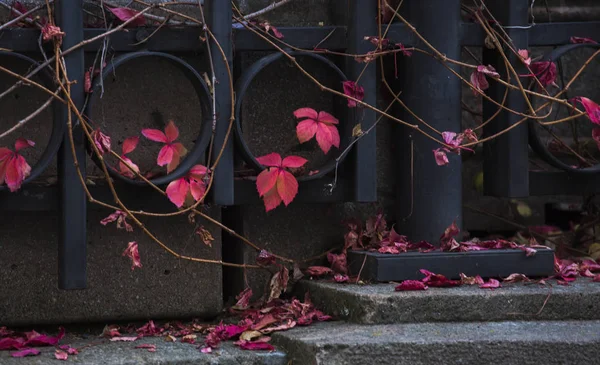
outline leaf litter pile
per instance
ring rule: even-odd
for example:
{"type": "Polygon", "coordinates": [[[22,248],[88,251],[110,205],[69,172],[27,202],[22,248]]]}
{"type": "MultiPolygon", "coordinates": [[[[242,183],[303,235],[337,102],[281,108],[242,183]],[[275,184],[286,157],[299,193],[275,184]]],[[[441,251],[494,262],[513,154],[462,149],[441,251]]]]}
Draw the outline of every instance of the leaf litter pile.
{"type": "MultiPolygon", "coordinates": [[[[305,274],[314,278],[332,277],[336,283],[360,283],[360,273],[355,277],[350,277],[347,265],[347,250],[361,250],[393,255],[400,255],[407,252],[462,252],[504,249],[522,250],[527,257],[535,256],[537,249],[548,249],[552,247],[539,244],[534,237],[519,233],[511,240],[497,238],[485,240],[474,238],[463,241],[457,241],[460,231],[454,222],[444,231],[439,240],[439,248],[426,241],[413,242],[396,232],[393,227],[389,229],[382,213],[368,219],[364,226],[359,222],[353,221],[348,224],[349,229],[345,236],[344,246],[340,253],[329,252],[327,257],[331,267],[312,266],[305,269],[305,274]]],[[[426,290],[430,287],[453,287],[463,285],[478,285],[483,289],[495,289],[501,287],[501,283],[534,282],[545,285],[548,277],[535,281],[520,273],[514,273],[505,278],[490,278],[486,282],[481,276],[469,277],[461,273],[461,280],[451,280],[440,274],[421,269],[424,278],[420,280],[405,280],[396,286],[395,291],[426,290]]],[[[588,256],[560,260],[555,254],[555,275],[551,277],[560,285],[567,285],[579,276],[591,278],[595,282],[600,282],[600,243],[594,243],[588,247],[588,256]]],[[[549,226],[528,227],[530,232],[538,235],[560,235],[564,234],[558,228],[549,226]]],[[[573,227],[574,231],[581,227],[573,227]]]]}
{"type": "MultiPolygon", "coordinates": [[[[272,299],[267,302],[250,304],[252,290],[248,287],[236,297],[237,301],[229,310],[227,322],[222,321],[218,324],[204,324],[198,321],[187,323],[177,322],[168,322],[163,325],[158,325],[152,320],[140,327],[133,325],[122,326],[114,325],[107,325],[99,336],[106,342],[132,342],[132,348],[153,352],[160,351],[160,345],[144,343],[144,338],[153,337],[161,337],[167,342],[181,342],[196,346],[202,353],[210,353],[219,348],[222,341],[234,341],[233,344],[243,350],[274,351],[274,346],[270,344],[270,333],[287,330],[299,326],[306,326],[319,321],[329,321],[331,317],[316,309],[307,294],[303,301],[296,299],[272,299]]],[[[68,345],[58,345],[65,335],[65,329],[61,327],[57,336],[42,335],[35,331],[25,332],[18,332],[10,330],[5,327],[0,327],[0,350],[11,351],[11,356],[17,358],[29,356],[37,356],[42,353],[35,347],[55,346],[54,357],[59,360],[67,360],[70,355],[76,355],[84,348],[75,348],[68,345]]]]}

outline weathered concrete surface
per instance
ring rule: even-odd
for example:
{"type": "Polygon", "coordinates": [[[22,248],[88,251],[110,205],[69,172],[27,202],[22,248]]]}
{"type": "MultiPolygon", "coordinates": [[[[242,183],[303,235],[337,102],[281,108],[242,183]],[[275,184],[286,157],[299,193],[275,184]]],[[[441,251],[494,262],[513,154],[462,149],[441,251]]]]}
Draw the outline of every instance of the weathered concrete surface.
{"type": "Polygon", "coordinates": [[[273,336],[274,341],[288,350],[288,355],[295,364],[325,364],[329,365],[348,364],[474,364],[578,364],[597,363],[600,355],[600,321],[583,321],[547,322],[446,323],[430,323],[364,326],[339,323],[325,323],[278,333],[273,336]]]}
{"type": "Polygon", "coordinates": [[[476,285],[451,288],[430,288],[425,291],[394,292],[395,284],[366,285],[362,286],[303,280],[299,285],[298,293],[309,292],[315,305],[326,313],[353,323],[370,324],[427,322],[481,321],[524,320],[600,320],[600,285],[585,278],[581,278],[568,286],[560,286],[551,281],[552,287],[543,287],[538,285],[504,284],[502,288],[493,290],[481,289],[476,285]]]}
{"type": "MultiPolygon", "coordinates": [[[[242,364],[257,365],[283,365],[287,363],[285,354],[279,351],[271,352],[244,351],[235,346],[230,342],[222,344],[220,348],[209,354],[204,354],[198,349],[198,345],[179,342],[167,342],[164,338],[156,337],[140,339],[134,342],[114,342],[90,336],[86,339],[67,337],[60,344],[68,344],[75,348],[81,349],[78,355],[70,355],[66,363],[94,365],[114,364],[123,365],[154,365],[165,364],[182,365],[217,364],[238,365],[242,364]],[[146,349],[134,349],[141,344],[154,344],[157,352],[150,352],[146,349]]],[[[56,364],[57,361],[54,356],[54,348],[38,348],[42,353],[36,357],[18,358],[12,358],[9,351],[0,351],[0,363],[7,365],[35,365],[56,364]]]]}
{"type": "MultiPolygon", "coordinates": [[[[0,303],[0,324],[5,325],[82,322],[188,317],[210,317],[218,314],[222,306],[222,290],[221,267],[176,259],[148,238],[135,226],[133,234],[117,229],[114,222],[105,227],[98,222],[110,212],[88,211],[88,289],[72,291],[59,290],[57,286],[57,221],[55,216],[37,213],[2,215],[0,229],[0,292],[2,296],[0,303]],[[143,268],[132,271],[130,259],[121,255],[128,242],[138,240],[143,268]]],[[[195,226],[188,223],[186,216],[168,219],[142,219],[146,226],[176,252],[191,256],[218,260],[221,256],[220,233],[212,224],[197,220],[212,232],[215,238],[212,248],[205,246],[194,232],[195,226]]],[[[213,216],[219,218],[218,213],[212,212],[213,216]]]]}

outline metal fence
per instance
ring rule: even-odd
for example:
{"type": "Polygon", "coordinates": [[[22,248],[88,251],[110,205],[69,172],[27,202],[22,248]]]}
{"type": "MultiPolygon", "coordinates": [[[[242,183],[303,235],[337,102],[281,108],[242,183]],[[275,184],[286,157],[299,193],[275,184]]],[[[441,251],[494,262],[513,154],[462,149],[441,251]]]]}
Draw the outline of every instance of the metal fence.
{"type": "MultiPolygon", "coordinates": [[[[60,210],[59,261],[59,287],[65,289],[77,289],[86,287],[86,221],[87,199],[76,172],[68,140],[64,135],[67,107],[56,103],[53,134],[46,151],[26,182],[33,180],[58,156],[58,187],[25,186],[19,193],[0,192],[0,209],[60,210]]],[[[598,191],[598,169],[574,170],[555,162],[524,124],[484,145],[485,194],[507,197],[598,191]],[[528,164],[528,140],[540,156],[564,172],[530,172],[528,164]]],[[[412,155],[407,146],[418,144],[422,150],[436,149],[435,143],[401,128],[395,139],[396,155],[399,164],[398,202],[418,201],[409,219],[399,222],[403,232],[416,237],[436,236],[453,220],[461,221],[462,206],[460,158],[449,168],[431,169],[431,155],[412,155]],[[411,173],[419,177],[419,185],[414,187],[407,177],[411,173]]],[[[239,130],[244,92],[261,69],[281,57],[278,53],[265,57],[247,69],[240,69],[239,55],[253,51],[274,51],[273,47],[248,30],[232,27],[231,2],[222,0],[205,0],[205,10],[208,25],[225,52],[229,64],[238,76],[236,82],[237,137],[228,141],[221,161],[215,172],[211,202],[226,206],[259,203],[254,182],[234,179],[234,158],[239,157],[257,170],[261,168],[248,148],[239,130]]],[[[179,56],[191,53],[206,55],[204,46],[198,39],[202,32],[200,28],[161,29],[141,45],[134,45],[152,33],[152,29],[139,28],[110,35],[112,50],[125,53],[106,69],[103,76],[129,60],[142,57],[154,57],[166,60],[183,71],[193,84],[203,108],[204,119],[200,135],[192,151],[178,169],[153,182],[163,184],[183,176],[190,167],[206,156],[211,129],[210,94],[198,72],[179,56]]],[[[461,85],[436,59],[424,59],[400,70],[399,86],[408,97],[406,102],[415,113],[442,130],[460,130],[461,85]]],[[[298,202],[372,202],[377,200],[376,138],[374,131],[358,141],[343,161],[344,168],[333,191],[327,189],[334,164],[325,165],[317,174],[300,179],[298,202]]],[[[296,47],[310,49],[316,47],[356,54],[368,53],[373,46],[362,37],[377,34],[377,9],[372,0],[353,0],[334,10],[341,15],[337,26],[303,27],[280,27],[286,41],[296,47]]],[[[460,0],[406,0],[402,8],[410,22],[432,43],[450,58],[459,59],[462,46],[484,46],[485,34],[478,24],[461,22],[460,0]]],[[[534,46],[562,46],[569,43],[570,36],[577,35],[600,38],[600,22],[528,24],[529,2],[525,0],[487,0],[487,4],[519,49],[534,46]]],[[[66,34],[63,40],[63,50],[107,31],[106,29],[84,29],[82,0],[55,1],[57,24],[66,34]]],[[[39,30],[14,28],[0,31],[0,47],[14,50],[6,56],[20,57],[26,62],[36,62],[19,54],[35,54],[38,50],[39,30]]],[[[216,136],[213,152],[220,150],[226,135],[232,101],[227,83],[214,84],[214,94],[218,101],[216,136]]],[[[67,71],[71,79],[84,80],[84,56],[86,52],[95,53],[102,44],[96,40],[65,56],[67,71]]],[[[356,79],[364,66],[350,58],[337,64],[327,57],[305,54],[332,69],[342,79],[356,79]]],[[[376,112],[365,109],[358,114],[353,109],[345,112],[346,127],[342,132],[342,144],[351,142],[351,128],[360,121],[364,130],[376,121],[376,112]]],[[[361,77],[366,103],[376,105],[378,92],[376,66],[367,67],[361,77]]],[[[403,24],[393,23],[387,37],[405,45],[420,45],[414,33],[403,24]]],[[[483,131],[490,135],[515,123],[517,116],[504,112],[483,131]]],[[[86,145],[82,131],[75,128],[75,147],[80,162],[85,161],[86,145]]],[[[147,191],[136,187],[138,182],[122,178],[120,184],[133,186],[126,195],[132,200],[142,198],[147,191]]],[[[72,85],[73,100],[82,109],[86,97],[83,82],[72,85]]],[[[216,79],[228,79],[225,62],[219,57],[214,57],[216,79]]],[[[483,64],[499,65],[503,62],[497,52],[483,50],[483,64]]],[[[525,110],[522,95],[509,96],[505,105],[513,110],[525,110]]],[[[487,94],[500,101],[505,89],[501,84],[492,84],[487,94]]],[[[485,102],[484,118],[497,110],[485,102]]],[[[404,208],[398,207],[397,218],[406,216],[404,208]]],[[[100,187],[96,187],[98,195],[110,196],[100,187]]],[[[212,44],[212,54],[220,51],[212,44]]]]}

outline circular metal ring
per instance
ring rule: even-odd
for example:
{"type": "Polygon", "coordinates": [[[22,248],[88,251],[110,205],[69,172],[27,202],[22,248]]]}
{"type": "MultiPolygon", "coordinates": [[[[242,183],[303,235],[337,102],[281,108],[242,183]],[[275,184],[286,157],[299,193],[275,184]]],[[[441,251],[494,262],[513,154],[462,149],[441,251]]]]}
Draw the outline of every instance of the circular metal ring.
{"type": "MultiPolygon", "coordinates": [[[[30,175],[22,182],[25,184],[37,178],[52,162],[60,147],[63,140],[63,136],[66,126],[65,121],[61,118],[56,117],[56,113],[54,112],[52,132],[50,138],[46,147],[40,158],[32,168],[30,175]]],[[[30,64],[35,67],[39,66],[39,63],[33,59],[17,53],[2,51],[0,51],[0,57],[13,57],[18,59],[23,62],[30,64]]],[[[45,69],[38,73],[42,83],[46,88],[51,89],[55,86],[54,80],[47,69],[45,69]]],[[[60,103],[55,99],[52,103],[52,107],[55,111],[60,103]]],[[[0,185],[0,191],[8,189],[5,185],[0,185]]]]}
{"type": "MultiPolygon", "coordinates": [[[[169,62],[178,69],[183,72],[187,79],[192,83],[200,102],[202,114],[200,133],[194,146],[181,162],[175,170],[168,174],[154,179],[149,179],[149,181],[156,185],[163,185],[182,177],[196,164],[203,158],[209,143],[212,132],[212,121],[211,100],[210,91],[201,76],[191,65],[177,57],[166,53],[147,51],[129,53],[115,59],[105,68],[101,76],[94,79],[92,88],[93,92],[99,92],[101,87],[101,81],[105,79],[110,75],[120,66],[131,60],[150,57],[163,59],[169,62]]],[[[131,179],[119,173],[114,167],[107,165],[107,168],[111,176],[131,184],[142,186],[147,185],[145,181],[131,179]]],[[[88,148],[94,162],[100,166],[100,162],[93,152],[91,148],[88,148]]],[[[85,114],[88,115],[93,105],[92,99],[89,99],[85,114]]]]}
{"type": "MultiPolygon", "coordinates": [[[[600,172],[600,164],[585,168],[577,169],[565,163],[552,154],[546,147],[542,141],[538,133],[536,120],[530,119],[528,124],[529,136],[529,143],[533,151],[538,154],[541,158],[552,166],[566,171],[571,173],[582,174],[592,174],[600,172]]],[[[574,44],[558,47],[547,55],[543,57],[543,60],[548,61],[555,62],[560,58],[572,50],[580,48],[600,48],[600,44],[582,43],[584,44],[574,44]]]]}
{"type": "MultiPolygon", "coordinates": [[[[236,83],[235,89],[236,93],[235,116],[236,140],[240,147],[240,153],[244,161],[250,166],[258,171],[263,171],[266,167],[260,164],[245,141],[242,134],[242,122],[241,107],[246,93],[254,78],[264,69],[270,65],[285,57],[281,52],[277,52],[262,58],[250,66],[243,74],[236,83]]],[[[296,57],[302,56],[311,58],[321,62],[339,76],[342,82],[348,80],[345,74],[330,60],[325,57],[312,53],[296,51],[287,51],[289,55],[296,57]]],[[[318,172],[311,175],[298,177],[297,181],[306,181],[315,180],[321,178],[334,170],[337,162],[333,159],[324,165],[318,172]]],[[[344,133],[340,132],[340,153],[346,149],[350,143],[352,138],[352,134],[350,128],[343,128],[344,133]]],[[[348,116],[352,119],[354,111],[349,109],[348,116]]],[[[342,162],[348,153],[341,157],[340,162],[342,162]]]]}

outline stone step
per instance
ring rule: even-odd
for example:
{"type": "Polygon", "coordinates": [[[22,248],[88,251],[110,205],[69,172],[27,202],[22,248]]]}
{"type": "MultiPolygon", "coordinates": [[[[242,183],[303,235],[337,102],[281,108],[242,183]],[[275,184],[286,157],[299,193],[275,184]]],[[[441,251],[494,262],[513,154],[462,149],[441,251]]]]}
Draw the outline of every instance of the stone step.
{"type": "Polygon", "coordinates": [[[274,343],[287,350],[289,359],[295,364],[325,364],[329,365],[346,364],[407,364],[411,365],[428,364],[493,364],[497,365],[506,364],[597,364],[600,357],[600,321],[539,321],[535,322],[511,321],[505,322],[437,323],[379,325],[359,325],[340,322],[324,323],[273,334],[274,343]]]}
{"type": "MultiPolygon", "coordinates": [[[[162,337],[150,337],[139,339],[134,342],[110,342],[106,340],[97,338],[77,339],[71,339],[67,337],[62,340],[60,344],[67,344],[80,350],[78,355],[70,355],[66,363],[76,363],[90,365],[104,365],[108,364],[131,365],[156,365],[160,364],[183,365],[221,364],[234,365],[244,364],[253,365],[286,365],[288,362],[284,353],[280,351],[269,352],[245,351],[233,345],[231,341],[222,343],[220,347],[209,354],[204,354],[198,349],[198,345],[179,342],[168,342],[162,337]],[[153,344],[157,347],[155,352],[150,352],[146,349],[134,349],[141,344],[153,344]]],[[[23,358],[14,358],[9,355],[14,351],[0,351],[0,365],[47,365],[61,363],[55,359],[53,347],[40,347],[41,355],[23,358]]]]}
{"type": "Polygon", "coordinates": [[[501,321],[506,320],[600,320],[600,285],[587,278],[579,278],[569,286],[556,285],[555,281],[547,280],[552,286],[542,286],[535,284],[503,284],[502,288],[492,290],[480,288],[476,285],[450,288],[430,288],[424,291],[394,292],[395,284],[382,284],[364,285],[344,284],[322,281],[302,281],[298,293],[304,293],[308,291],[317,308],[340,319],[353,323],[368,324],[381,324],[425,322],[501,321]]]}

